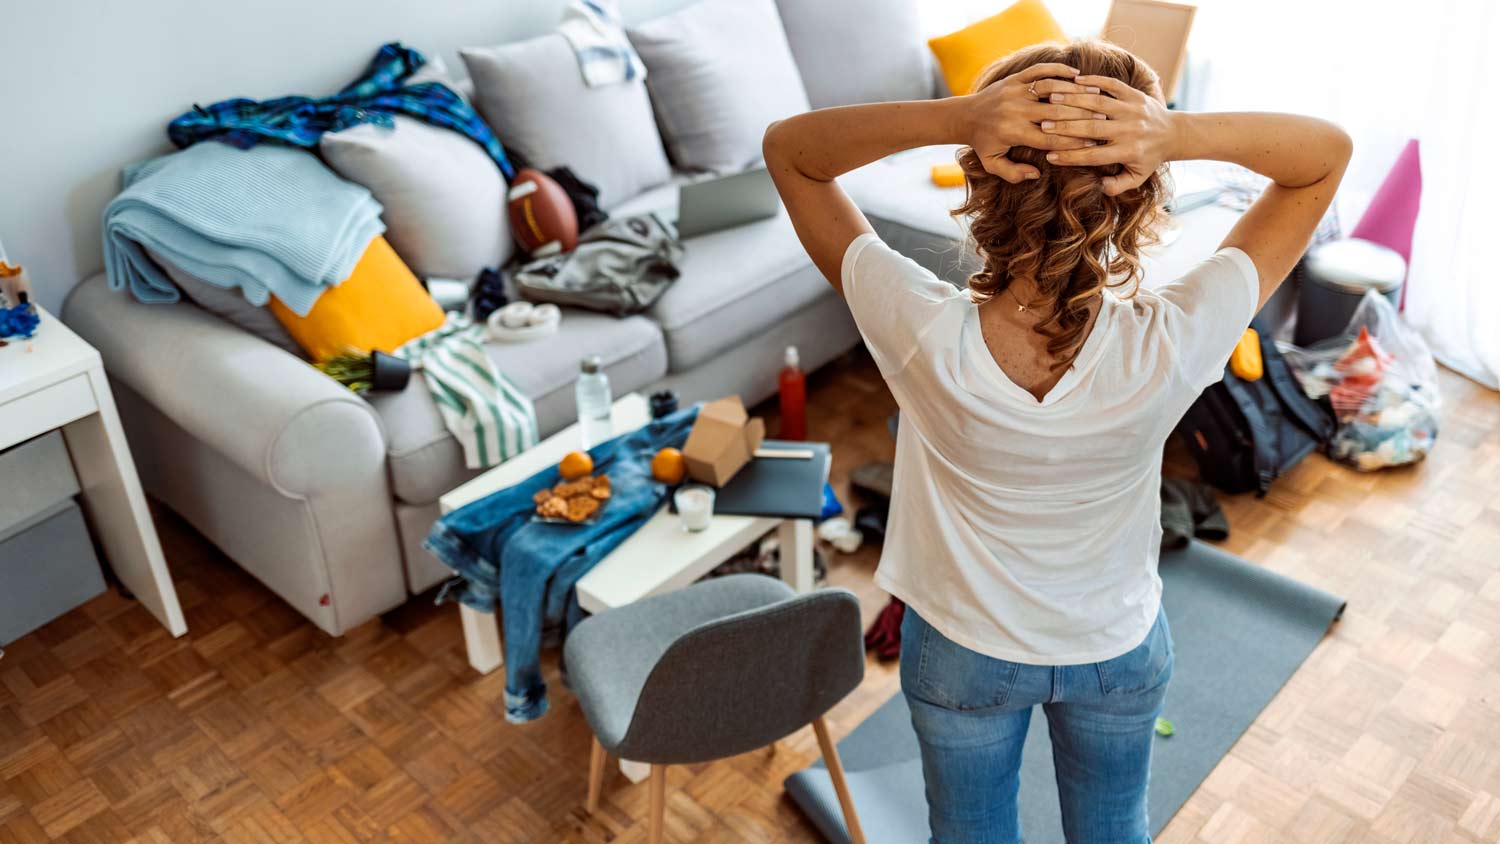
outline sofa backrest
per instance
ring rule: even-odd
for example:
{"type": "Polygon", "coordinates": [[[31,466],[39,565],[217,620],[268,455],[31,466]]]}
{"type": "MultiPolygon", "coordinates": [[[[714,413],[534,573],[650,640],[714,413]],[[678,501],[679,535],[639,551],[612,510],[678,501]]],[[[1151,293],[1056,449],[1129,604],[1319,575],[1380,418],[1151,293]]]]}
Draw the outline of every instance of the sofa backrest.
{"type": "Polygon", "coordinates": [[[933,63],[921,29],[918,0],[777,0],[787,38],[813,108],[883,101],[931,98],[935,94],[933,63]]]}

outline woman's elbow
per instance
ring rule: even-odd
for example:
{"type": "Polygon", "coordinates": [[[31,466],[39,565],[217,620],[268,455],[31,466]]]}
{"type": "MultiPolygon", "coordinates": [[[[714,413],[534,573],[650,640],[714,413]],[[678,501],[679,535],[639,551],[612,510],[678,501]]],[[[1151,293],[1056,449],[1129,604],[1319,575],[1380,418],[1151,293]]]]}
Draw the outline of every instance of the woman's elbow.
{"type": "Polygon", "coordinates": [[[784,120],[774,120],[766,128],[762,141],[762,156],[768,165],[780,159],[784,148],[784,137],[785,133],[784,120]]]}
{"type": "Polygon", "coordinates": [[[1327,146],[1338,169],[1342,169],[1351,159],[1354,147],[1354,141],[1348,132],[1341,126],[1332,122],[1327,122],[1327,146]]]}

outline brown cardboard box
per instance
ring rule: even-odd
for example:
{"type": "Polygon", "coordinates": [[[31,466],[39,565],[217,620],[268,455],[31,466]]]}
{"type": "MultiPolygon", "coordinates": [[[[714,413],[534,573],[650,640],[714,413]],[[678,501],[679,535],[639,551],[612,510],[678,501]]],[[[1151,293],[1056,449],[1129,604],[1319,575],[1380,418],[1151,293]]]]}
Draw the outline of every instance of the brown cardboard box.
{"type": "Polygon", "coordinates": [[[759,418],[749,418],[740,398],[736,394],[704,404],[682,450],[689,476],[700,482],[721,486],[729,481],[752,457],[764,437],[764,422],[759,418]]]}

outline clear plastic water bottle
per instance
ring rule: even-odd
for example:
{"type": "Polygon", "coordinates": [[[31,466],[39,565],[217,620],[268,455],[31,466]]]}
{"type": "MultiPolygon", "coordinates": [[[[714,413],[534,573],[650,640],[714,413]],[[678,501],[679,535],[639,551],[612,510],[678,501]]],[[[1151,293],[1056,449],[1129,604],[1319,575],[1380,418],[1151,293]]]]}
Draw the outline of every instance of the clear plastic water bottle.
{"type": "Polygon", "coordinates": [[[603,372],[601,359],[596,354],[582,358],[580,374],[575,385],[575,394],[580,432],[585,450],[612,437],[611,413],[612,397],[608,376],[603,372]]]}

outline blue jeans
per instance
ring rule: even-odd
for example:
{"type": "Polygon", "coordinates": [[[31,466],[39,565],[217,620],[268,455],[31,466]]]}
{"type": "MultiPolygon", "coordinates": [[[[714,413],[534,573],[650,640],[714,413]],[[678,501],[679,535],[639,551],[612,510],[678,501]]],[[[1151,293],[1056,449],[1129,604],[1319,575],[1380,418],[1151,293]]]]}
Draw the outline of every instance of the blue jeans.
{"type": "Polygon", "coordinates": [[[1019,664],[979,654],[947,639],[907,607],[902,628],[901,679],[920,745],[933,844],[1018,844],[1021,840],[1017,805],[1022,751],[1034,705],[1042,705],[1049,725],[1064,831],[1068,844],[1150,844],[1146,798],[1155,720],[1160,713],[1173,667],[1173,648],[1166,616],[1162,612],[1142,643],[1122,656],[1100,663],[1064,666],[1019,664]]]}
{"type": "Polygon", "coordinates": [[[613,438],[590,449],[596,473],[608,474],[614,494],[596,522],[572,525],[533,522],[533,494],[560,481],[557,467],[548,467],[524,481],[473,502],[443,517],[432,528],[423,546],[463,578],[444,587],[438,602],[454,599],[477,611],[492,612],[500,603],[506,677],[504,700],[507,720],[518,723],[540,718],[547,710],[546,686],[541,675],[540,652],[545,630],[568,632],[582,617],[575,593],[576,582],[655,514],[667,497],[667,486],[653,479],[650,464],[657,450],[665,446],[681,447],[698,414],[696,405],[651,422],[641,428],[613,438]]]}

